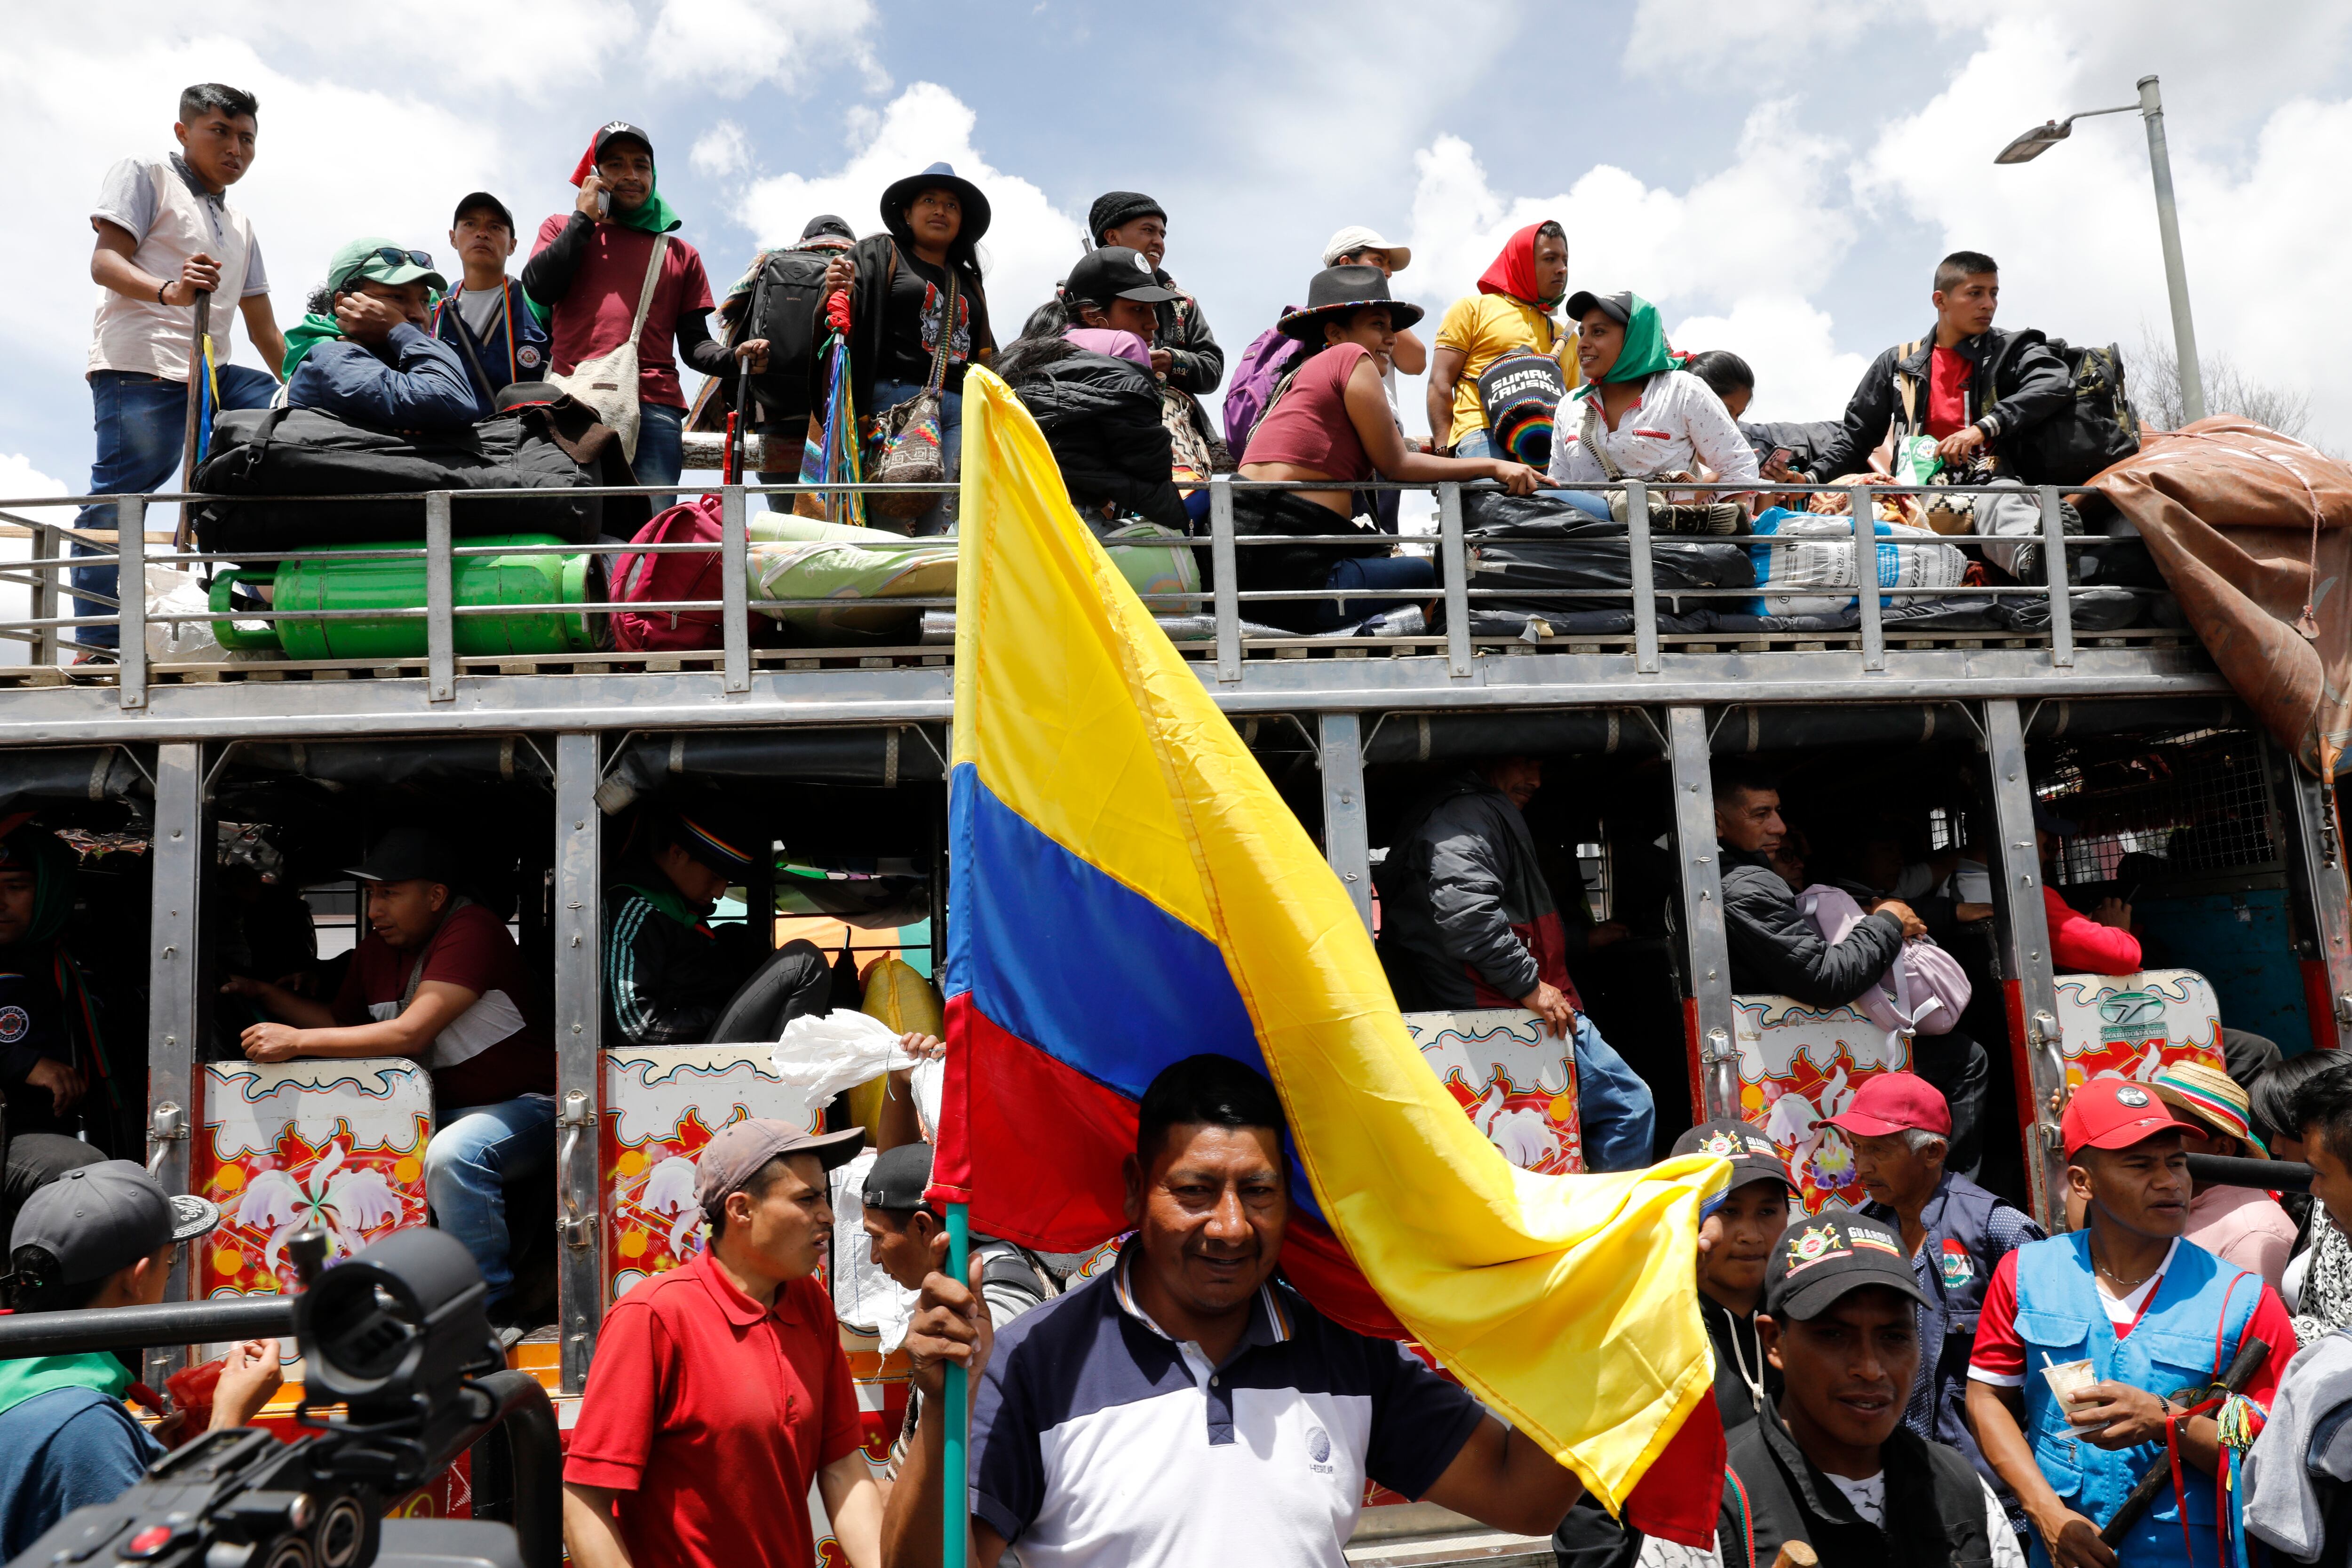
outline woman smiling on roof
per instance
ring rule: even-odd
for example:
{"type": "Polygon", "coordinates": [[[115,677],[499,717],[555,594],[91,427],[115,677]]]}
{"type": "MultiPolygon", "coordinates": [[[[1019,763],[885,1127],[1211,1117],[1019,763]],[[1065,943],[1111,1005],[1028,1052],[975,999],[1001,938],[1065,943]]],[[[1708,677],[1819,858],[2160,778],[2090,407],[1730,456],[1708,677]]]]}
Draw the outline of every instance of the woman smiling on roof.
{"type": "MultiPolygon", "coordinates": [[[[1621,479],[1696,479],[1702,464],[1709,477],[1727,481],[1758,479],[1757,458],[1720,399],[1702,379],[1676,367],[1655,306],[1630,290],[1604,297],[1580,290],[1568,301],[1568,314],[1580,323],[1576,353],[1584,384],[1561,399],[1549,473],[1556,485],[1588,487],[1621,479]]],[[[1735,532],[1741,508],[1723,497],[1704,507],[1704,532],[1735,532]]],[[[1611,511],[1602,496],[1580,490],[1566,498],[1581,509],[1607,518],[1611,511]]]]}

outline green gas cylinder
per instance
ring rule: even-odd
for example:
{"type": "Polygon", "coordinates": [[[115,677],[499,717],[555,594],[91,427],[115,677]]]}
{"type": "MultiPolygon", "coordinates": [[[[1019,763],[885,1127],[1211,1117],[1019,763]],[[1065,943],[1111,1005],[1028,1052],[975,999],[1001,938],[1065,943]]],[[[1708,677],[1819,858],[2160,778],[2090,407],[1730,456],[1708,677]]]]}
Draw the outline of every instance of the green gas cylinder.
{"type": "MultiPolygon", "coordinates": [[[[234,590],[240,585],[264,589],[272,611],[412,609],[425,605],[425,563],[421,554],[359,560],[335,559],[349,553],[415,549],[415,542],[320,545],[311,558],[278,563],[274,568],[232,569],[215,574],[210,592],[210,606],[224,616],[235,616],[234,590]]],[[[214,621],[215,637],[225,649],[278,650],[295,659],[417,658],[427,652],[426,622],[421,616],[379,618],[362,616],[310,621],[214,621]]],[[[458,606],[586,603],[591,555],[551,554],[458,555],[453,561],[453,603],[458,606]]],[[[454,618],[454,649],[459,657],[551,655],[594,650],[604,639],[604,618],[555,612],[529,612],[502,616],[458,616],[454,618]]],[[[459,540],[460,549],[564,544],[551,534],[513,534],[459,540]]]]}

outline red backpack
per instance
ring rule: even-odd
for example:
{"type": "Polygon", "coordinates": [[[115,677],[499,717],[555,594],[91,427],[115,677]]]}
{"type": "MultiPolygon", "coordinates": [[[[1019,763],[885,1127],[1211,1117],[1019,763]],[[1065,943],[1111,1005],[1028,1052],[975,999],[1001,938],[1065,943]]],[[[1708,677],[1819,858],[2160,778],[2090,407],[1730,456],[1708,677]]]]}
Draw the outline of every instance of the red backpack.
{"type": "MultiPolygon", "coordinates": [[[[616,605],[719,599],[723,591],[719,552],[624,553],[616,557],[610,582],[610,601],[616,605]]],[[[716,610],[615,612],[610,616],[615,646],[624,651],[668,651],[715,648],[722,645],[721,611],[716,610]]],[[[672,507],[653,518],[631,542],[635,545],[719,542],[722,536],[719,495],[707,494],[672,507]]]]}

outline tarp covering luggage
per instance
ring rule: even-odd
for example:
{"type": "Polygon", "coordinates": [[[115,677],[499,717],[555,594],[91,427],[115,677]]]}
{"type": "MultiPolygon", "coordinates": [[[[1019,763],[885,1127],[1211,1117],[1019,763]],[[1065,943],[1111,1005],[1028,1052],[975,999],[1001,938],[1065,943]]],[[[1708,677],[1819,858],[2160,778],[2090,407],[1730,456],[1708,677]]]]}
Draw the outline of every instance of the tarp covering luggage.
{"type": "Polygon", "coordinates": [[[2352,609],[2345,598],[2352,578],[2352,469],[2307,446],[2233,416],[2216,416],[2171,433],[2149,433],[2140,452],[2101,473],[2092,483],[2137,528],[2196,632],[2223,673],[2278,741],[2323,778],[2338,773],[2352,732],[2352,609]]]}
{"type": "Polygon", "coordinates": [[[205,550],[231,552],[287,551],[312,545],[423,538],[425,491],[527,489],[542,494],[452,503],[452,531],[457,537],[530,532],[551,534],[566,543],[590,543],[602,532],[630,538],[650,515],[643,498],[596,498],[564,493],[587,488],[635,482],[615,440],[584,406],[562,399],[505,411],[467,429],[398,435],[364,428],[313,408],[229,410],[215,422],[211,456],[197,469],[192,489],[226,498],[196,507],[194,523],[205,550]],[[320,505],[294,498],[384,495],[397,499],[320,505]]]}

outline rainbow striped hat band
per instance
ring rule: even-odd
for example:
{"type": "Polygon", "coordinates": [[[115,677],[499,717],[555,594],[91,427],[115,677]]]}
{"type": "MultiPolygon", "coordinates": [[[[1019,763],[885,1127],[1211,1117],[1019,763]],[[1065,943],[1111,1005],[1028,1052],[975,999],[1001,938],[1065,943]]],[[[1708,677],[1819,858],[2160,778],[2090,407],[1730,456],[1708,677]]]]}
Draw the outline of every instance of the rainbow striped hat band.
{"type": "Polygon", "coordinates": [[[758,862],[752,854],[720,837],[694,819],[682,814],[678,816],[679,844],[691,857],[715,870],[740,877],[750,874],[758,862]]]}
{"type": "Polygon", "coordinates": [[[2148,1085],[2166,1103],[2215,1131],[2238,1139],[2253,1157],[2268,1159],[2267,1152],[2253,1135],[2249,1121],[2250,1099],[2246,1091],[2221,1070],[2190,1058],[2167,1063],[2148,1085]]]}

